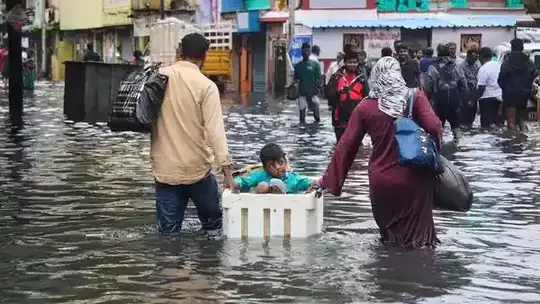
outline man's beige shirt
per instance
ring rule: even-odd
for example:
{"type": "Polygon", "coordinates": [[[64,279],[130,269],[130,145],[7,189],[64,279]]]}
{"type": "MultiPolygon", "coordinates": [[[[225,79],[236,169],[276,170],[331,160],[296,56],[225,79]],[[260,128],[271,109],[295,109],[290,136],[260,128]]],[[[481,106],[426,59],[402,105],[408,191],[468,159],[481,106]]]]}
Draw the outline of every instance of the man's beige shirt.
{"type": "Polygon", "coordinates": [[[151,146],[151,156],[153,173],[156,181],[171,185],[193,184],[205,177],[211,169],[214,163],[223,166],[231,165],[231,158],[229,153],[222,114],[219,92],[216,85],[200,72],[199,68],[195,64],[185,61],[181,61],[171,66],[160,69],[161,73],[169,77],[166,91],[161,111],[152,135],[151,146]]]}

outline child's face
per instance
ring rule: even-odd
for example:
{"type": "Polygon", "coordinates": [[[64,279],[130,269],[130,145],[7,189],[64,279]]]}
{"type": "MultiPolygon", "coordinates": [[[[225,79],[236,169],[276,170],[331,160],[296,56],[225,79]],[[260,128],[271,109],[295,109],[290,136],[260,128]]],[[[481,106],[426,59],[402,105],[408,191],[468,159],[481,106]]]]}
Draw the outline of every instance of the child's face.
{"type": "Polygon", "coordinates": [[[265,170],[274,178],[282,178],[285,174],[287,166],[287,162],[285,158],[282,158],[278,160],[274,160],[266,162],[265,166],[265,170]]]}

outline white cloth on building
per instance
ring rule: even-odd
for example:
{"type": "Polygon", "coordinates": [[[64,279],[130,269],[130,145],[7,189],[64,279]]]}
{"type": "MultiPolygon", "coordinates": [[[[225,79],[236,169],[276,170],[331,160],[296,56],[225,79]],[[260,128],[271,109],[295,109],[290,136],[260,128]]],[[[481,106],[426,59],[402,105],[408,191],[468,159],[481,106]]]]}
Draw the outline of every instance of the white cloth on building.
{"type": "Polygon", "coordinates": [[[481,99],[488,98],[496,98],[502,101],[502,91],[498,84],[498,79],[500,71],[501,65],[499,62],[493,61],[489,61],[480,67],[477,76],[478,81],[477,86],[484,86],[486,87],[481,99]]]}
{"type": "Polygon", "coordinates": [[[337,62],[339,61],[336,61],[332,62],[327,71],[326,73],[325,80],[327,85],[329,81],[331,77],[331,76],[338,72],[339,70],[343,65],[343,61],[337,62]]]}
{"type": "Polygon", "coordinates": [[[321,72],[321,75],[324,75],[324,70],[318,57],[318,56],[312,53],[311,53],[309,57],[309,59],[318,63],[319,63],[321,72]]]}

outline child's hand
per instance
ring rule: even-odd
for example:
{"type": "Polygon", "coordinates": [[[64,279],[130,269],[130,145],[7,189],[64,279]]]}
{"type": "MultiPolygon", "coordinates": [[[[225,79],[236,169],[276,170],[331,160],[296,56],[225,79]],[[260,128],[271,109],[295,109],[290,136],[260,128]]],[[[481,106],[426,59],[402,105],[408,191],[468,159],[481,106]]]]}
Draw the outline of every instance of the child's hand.
{"type": "Polygon", "coordinates": [[[321,188],[320,181],[319,179],[312,181],[309,188],[308,188],[307,192],[309,193],[315,191],[320,188],[321,188]]]}

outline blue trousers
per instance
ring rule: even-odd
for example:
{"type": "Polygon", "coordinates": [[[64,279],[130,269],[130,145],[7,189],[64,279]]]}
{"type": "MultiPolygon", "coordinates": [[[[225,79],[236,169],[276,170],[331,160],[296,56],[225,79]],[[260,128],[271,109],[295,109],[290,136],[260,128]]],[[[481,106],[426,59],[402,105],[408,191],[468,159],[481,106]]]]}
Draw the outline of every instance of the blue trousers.
{"type": "Polygon", "coordinates": [[[198,182],[188,185],[170,185],[157,182],[155,186],[156,194],[156,203],[157,229],[162,233],[172,233],[180,231],[183,223],[186,208],[190,199],[193,201],[197,211],[198,217],[201,222],[203,230],[213,230],[222,228],[222,211],[219,200],[219,188],[214,174],[210,174],[198,182]]]}

